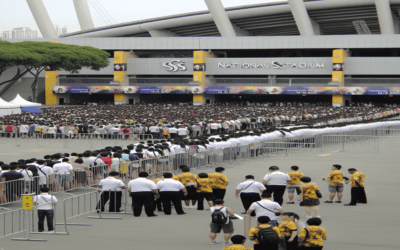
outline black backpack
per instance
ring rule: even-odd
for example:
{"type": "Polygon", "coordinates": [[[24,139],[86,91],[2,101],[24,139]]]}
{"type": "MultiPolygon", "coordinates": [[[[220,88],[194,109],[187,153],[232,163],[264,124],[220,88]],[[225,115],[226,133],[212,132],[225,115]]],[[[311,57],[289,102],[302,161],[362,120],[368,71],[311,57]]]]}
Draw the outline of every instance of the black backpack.
{"type": "Polygon", "coordinates": [[[218,210],[217,209],[215,210],[214,211],[211,215],[212,219],[212,223],[215,224],[225,224],[227,222],[227,218],[223,212],[221,210],[225,207],[223,207],[218,210]]]}
{"type": "Polygon", "coordinates": [[[259,231],[257,237],[256,237],[260,245],[278,244],[279,242],[279,237],[276,231],[273,230],[272,226],[271,226],[267,228],[262,228],[258,227],[259,231]]]}

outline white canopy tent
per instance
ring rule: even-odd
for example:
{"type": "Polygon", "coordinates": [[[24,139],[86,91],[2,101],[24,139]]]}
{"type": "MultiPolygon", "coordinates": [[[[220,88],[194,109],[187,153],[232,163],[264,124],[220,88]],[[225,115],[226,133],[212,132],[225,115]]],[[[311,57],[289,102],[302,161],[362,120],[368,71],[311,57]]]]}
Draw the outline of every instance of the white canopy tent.
{"type": "Polygon", "coordinates": [[[21,109],[19,105],[13,104],[10,103],[5,101],[1,98],[0,99],[0,117],[1,117],[5,115],[15,114],[19,114],[21,113],[21,109]]]}
{"type": "Polygon", "coordinates": [[[18,107],[38,107],[43,105],[39,103],[36,103],[30,102],[21,97],[18,93],[17,96],[11,101],[9,103],[18,105],[18,107]]]}

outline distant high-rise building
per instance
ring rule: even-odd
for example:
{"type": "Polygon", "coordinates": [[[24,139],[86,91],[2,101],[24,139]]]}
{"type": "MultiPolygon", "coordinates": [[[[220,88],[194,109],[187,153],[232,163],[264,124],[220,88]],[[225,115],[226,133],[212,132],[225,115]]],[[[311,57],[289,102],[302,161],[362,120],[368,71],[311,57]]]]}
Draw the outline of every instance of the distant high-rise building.
{"type": "Polygon", "coordinates": [[[67,26],[65,25],[58,24],[54,24],[57,35],[59,36],[67,33],[67,26]]]}
{"type": "Polygon", "coordinates": [[[31,38],[38,38],[39,36],[39,32],[36,30],[31,30],[30,28],[26,27],[19,27],[14,29],[10,31],[3,31],[2,34],[2,38],[5,39],[12,39],[31,38]]]}
{"type": "Polygon", "coordinates": [[[12,37],[12,32],[10,31],[3,31],[2,34],[2,39],[11,39],[12,37]]]}

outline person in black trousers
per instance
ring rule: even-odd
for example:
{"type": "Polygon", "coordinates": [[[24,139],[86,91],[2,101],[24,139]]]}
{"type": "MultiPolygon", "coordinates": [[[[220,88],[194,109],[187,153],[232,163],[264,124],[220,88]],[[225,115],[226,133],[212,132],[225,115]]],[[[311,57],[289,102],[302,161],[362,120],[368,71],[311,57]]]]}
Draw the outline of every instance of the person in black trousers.
{"type": "MultiPolygon", "coordinates": [[[[236,198],[239,198],[239,193],[245,212],[241,214],[246,214],[247,211],[251,205],[253,203],[261,200],[260,193],[261,192],[262,194],[262,191],[266,190],[265,186],[259,182],[254,181],[254,176],[252,175],[248,175],[245,177],[246,181],[241,183],[240,183],[236,189],[236,198]]],[[[251,216],[255,216],[255,212],[253,211],[251,215],[251,216]]]]}
{"type": "Polygon", "coordinates": [[[287,183],[287,181],[290,181],[291,179],[289,175],[282,172],[281,172],[277,166],[271,166],[269,169],[270,173],[265,176],[263,182],[266,188],[264,192],[273,194],[274,201],[278,203],[282,206],[283,202],[283,196],[285,192],[287,183]]]}
{"type": "Polygon", "coordinates": [[[129,196],[132,198],[133,214],[135,217],[139,217],[141,215],[143,206],[145,207],[145,212],[148,217],[158,216],[154,214],[154,193],[158,199],[159,195],[156,184],[152,181],[148,179],[149,174],[146,172],[140,172],[138,178],[130,181],[128,184],[128,188],[129,196]]]}
{"type": "Polygon", "coordinates": [[[163,174],[164,178],[164,180],[158,181],[157,184],[157,189],[159,190],[161,199],[163,205],[164,213],[167,215],[171,215],[171,202],[173,203],[175,208],[176,212],[178,215],[185,214],[182,208],[181,190],[183,191],[184,195],[187,195],[187,191],[185,187],[181,182],[174,180],[173,179],[173,174],[168,172],[163,174]]]}
{"type": "Polygon", "coordinates": [[[104,207],[108,200],[110,200],[109,208],[109,212],[121,212],[120,207],[121,209],[122,189],[126,189],[125,185],[122,181],[117,179],[120,173],[116,172],[111,172],[107,178],[105,179],[100,180],[99,185],[100,189],[101,187],[103,191],[98,205],[97,204],[97,209],[101,209],[102,212],[104,212],[104,207]]]}

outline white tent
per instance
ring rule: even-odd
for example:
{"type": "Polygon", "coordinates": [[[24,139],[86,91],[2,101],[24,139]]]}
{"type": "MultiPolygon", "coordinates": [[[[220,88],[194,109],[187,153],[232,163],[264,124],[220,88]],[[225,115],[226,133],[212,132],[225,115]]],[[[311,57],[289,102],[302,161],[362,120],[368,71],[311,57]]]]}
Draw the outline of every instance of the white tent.
{"type": "Polygon", "coordinates": [[[15,114],[19,114],[21,113],[21,109],[19,105],[15,104],[12,104],[5,101],[1,98],[0,99],[0,117],[1,117],[5,115],[15,114]]]}
{"type": "Polygon", "coordinates": [[[21,97],[18,93],[17,96],[11,101],[9,103],[18,105],[18,107],[38,107],[42,105],[40,103],[36,103],[30,102],[21,97]]]}

